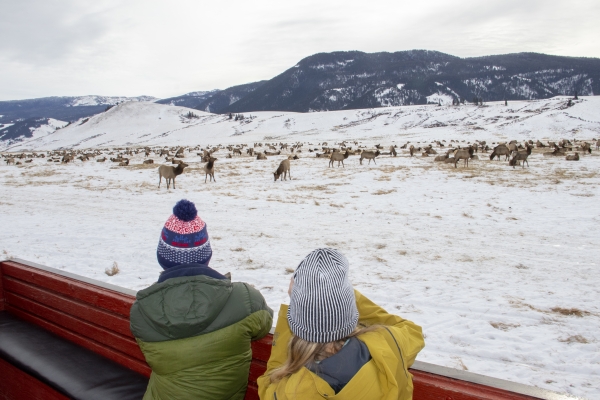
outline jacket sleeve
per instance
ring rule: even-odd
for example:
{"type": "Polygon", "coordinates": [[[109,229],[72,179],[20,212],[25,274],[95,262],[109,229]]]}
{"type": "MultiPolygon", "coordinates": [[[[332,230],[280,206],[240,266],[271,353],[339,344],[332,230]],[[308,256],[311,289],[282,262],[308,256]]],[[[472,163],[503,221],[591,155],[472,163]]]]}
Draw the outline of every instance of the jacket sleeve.
{"type": "Polygon", "coordinates": [[[267,304],[263,296],[258,290],[247,284],[245,284],[249,294],[252,315],[256,315],[256,324],[253,326],[251,334],[251,339],[254,340],[260,339],[268,334],[272,327],[273,319],[273,311],[267,304]]]}
{"type": "Polygon", "coordinates": [[[355,293],[356,302],[359,314],[359,323],[366,325],[383,325],[389,327],[399,347],[401,347],[403,356],[409,367],[413,364],[419,351],[423,349],[425,345],[421,327],[410,321],[404,319],[399,316],[387,313],[384,309],[376,304],[356,290],[355,293]]]}
{"type": "Polygon", "coordinates": [[[266,394],[271,382],[268,375],[272,370],[281,366],[286,361],[288,344],[291,339],[292,335],[287,319],[287,315],[288,305],[281,304],[276,325],[273,337],[271,352],[265,373],[257,379],[259,397],[262,399],[266,399],[266,394]]]}

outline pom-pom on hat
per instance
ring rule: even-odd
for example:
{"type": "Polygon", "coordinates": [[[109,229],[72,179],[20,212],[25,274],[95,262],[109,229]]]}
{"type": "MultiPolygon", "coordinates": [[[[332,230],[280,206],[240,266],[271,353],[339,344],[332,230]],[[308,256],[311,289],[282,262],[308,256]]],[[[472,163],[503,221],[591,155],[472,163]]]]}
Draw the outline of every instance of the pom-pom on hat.
{"type": "Polygon", "coordinates": [[[208,265],[212,255],[212,251],[207,231],[206,224],[202,221],[198,215],[197,210],[193,202],[183,199],[173,207],[173,213],[166,222],[162,230],[157,249],[157,258],[159,263],[164,270],[182,264],[195,263],[208,265]]]}
{"type": "Polygon", "coordinates": [[[290,328],[293,334],[307,341],[322,343],[334,341],[344,338],[351,334],[357,326],[358,314],[353,288],[348,278],[349,266],[348,260],[338,250],[325,248],[315,250],[305,257],[295,271],[287,317],[290,328]]]}

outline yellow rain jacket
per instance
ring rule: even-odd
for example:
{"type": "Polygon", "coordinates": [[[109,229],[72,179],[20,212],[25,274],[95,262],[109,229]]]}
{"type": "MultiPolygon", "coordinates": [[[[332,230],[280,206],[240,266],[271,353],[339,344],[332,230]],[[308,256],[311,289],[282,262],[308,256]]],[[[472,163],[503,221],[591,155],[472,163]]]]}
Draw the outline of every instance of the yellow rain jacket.
{"type": "Polygon", "coordinates": [[[413,393],[412,375],[407,370],[413,364],[418,353],[425,345],[421,327],[398,316],[389,314],[383,309],[355,290],[355,295],[359,316],[359,323],[366,325],[381,324],[382,328],[375,331],[364,333],[358,337],[369,349],[372,359],[364,365],[337,395],[326,381],[305,367],[294,374],[276,383],[271,383],[267,373],[283,364],[287,358],[287,347],[292,335],[287,319],[288,305],[281,306],[273,339],[273,346],[265,374],[257,379],[260,400],[302,400],[325,399],[354,400],[367,399],[411,400],[413,393]]]}

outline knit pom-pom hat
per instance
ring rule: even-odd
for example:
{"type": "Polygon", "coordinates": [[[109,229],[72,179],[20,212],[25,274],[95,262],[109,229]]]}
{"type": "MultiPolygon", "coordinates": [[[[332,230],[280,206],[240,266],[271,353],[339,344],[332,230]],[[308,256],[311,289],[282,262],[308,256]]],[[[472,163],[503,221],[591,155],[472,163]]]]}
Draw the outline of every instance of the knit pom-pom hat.
{"type": "Polygon", "coordinates": [[[348,277],[349,267],[348,261],[338,250],[325,248],[313,251],[300,263],[294,274],[294,280],[287,317],[290,328],[293,334],[307,341],[323,343],[339,340],[351,334],[357,325],[359,315],[357,308],[353,289],[348,277]]]}
{"type": "Polygon", "coordinates": [[[162,230],[157,249],[157,258],[159,263],[164,270],[182,264],[195,263],[208,265],[212,255],[212,251],[207,231],[206,224],[202,221],[198,215],[197,210],[193,202],[183,199],[176,204],[173,209],[173,213],[166,222],[162,230]]]}

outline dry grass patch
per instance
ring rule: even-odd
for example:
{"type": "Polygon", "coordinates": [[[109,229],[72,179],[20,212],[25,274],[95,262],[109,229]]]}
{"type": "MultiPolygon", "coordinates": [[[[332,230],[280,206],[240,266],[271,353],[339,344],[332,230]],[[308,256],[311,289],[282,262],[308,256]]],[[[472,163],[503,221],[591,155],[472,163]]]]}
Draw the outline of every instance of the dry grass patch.
{"type": "Polygon", "coordinates": [[[377,244],[375,247],[380,250],[383,249],[387,247],[387,244],[377,244]]]}
{"type": "Polygon", "coordinates": [[[504,331],[507,331],[516,328],[520,326],[520,324],[514,324],[498,322],[490,322],[490,325],[496,329],[504,331]]]}
{"type": "Polygon", "coordinates": [[[32,172],[26,171],[23,174],[24,177],[47,177],[57,175],[62,173],[52,169],[43,169],[45,170],[32,172]]]}
{"type": "Polygon", "coordinates": [[[566,316],[571,316],[582,317],[591,315],[593,313],[575,308],[569,308],[555,307],[550,310],[554,313],[566,316]]]}
{"type": "Polygon", "coordinates": [[[113,276],[119,273],[120,271],[117,262],[115,261],[112,266],[111,268],[106,268],[105,270],[105,274],[109,276],[113,276]]]}
{"type": "Polygon", "coordinates": [[[290,274],[294,273],[295,270],[293,268],[289,268],[289,267],[285,269],[286,274],[290,274]]]}
{"type": "MultiPolygon", "coordinates": [[[[123,168],[130,170],[140,170],[157,169],[160,165],[164,165],[160,163],[158,164],[131,164],[128,166],[123,168]]],[[[184,171],[186,172],[190,170],[190,168],[186,168],[184,171]]],[[[163,164],[166,165],[172,166],[169,164],[163,164]]],[[[176,167],[176,164],[171,165],[176,167]]]]}
{"type": "Polygon", "coordinates": [[[381,189],[376,191],[370,194],[375,195],[384,195],[389,194],[397,191],[396,190],[396,189],[385,190],[381,189]]]}
{"type": "Polygon", "coordinates": [[[330,203],[330,206],[333,207],[340,208],[344,208],[344,206],[345,205],[341,204],[330,203]]]}
{"type": "Polygon", "coordinates": [[[241,247],[236,248],[230,250],[232,251],[237,252],[239,252],[245,251],[245,249],[241,247]]]}
{"type": "Polygon", "coordinates": [[[561,342],[566,343],[576,343],[587,344],[591,342],[586,338],[580,335],[574,335],[569,337],[565,339],[557,339],[561,342]]]}

